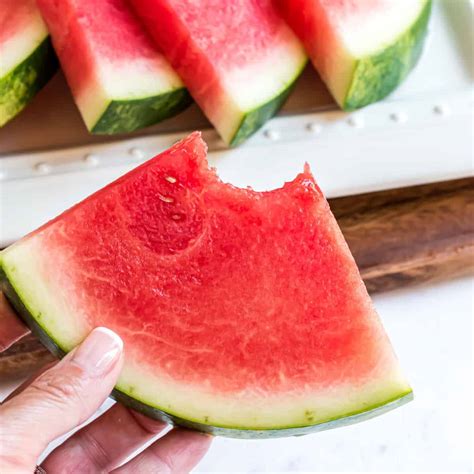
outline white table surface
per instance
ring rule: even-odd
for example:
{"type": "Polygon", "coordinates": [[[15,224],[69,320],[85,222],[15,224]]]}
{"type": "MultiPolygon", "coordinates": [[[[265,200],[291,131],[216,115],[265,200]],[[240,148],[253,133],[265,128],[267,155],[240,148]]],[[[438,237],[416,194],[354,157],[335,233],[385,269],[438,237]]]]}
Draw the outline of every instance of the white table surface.
{"type": "MultiPolygon", "coordinates": [[[[210,451],[194,472],[201,473],[223,473],[326,472],[472,472],[472,406],[473,278],[465,278],[454,281],[375,296],[375,303],[415,391],[415,401],[383,416],[355,425],[302,437],[271,440],[239,440],[216,438],[210,451]]],[[[14,384],[0,386],[0,400],[12,389],[14,384]]]]}

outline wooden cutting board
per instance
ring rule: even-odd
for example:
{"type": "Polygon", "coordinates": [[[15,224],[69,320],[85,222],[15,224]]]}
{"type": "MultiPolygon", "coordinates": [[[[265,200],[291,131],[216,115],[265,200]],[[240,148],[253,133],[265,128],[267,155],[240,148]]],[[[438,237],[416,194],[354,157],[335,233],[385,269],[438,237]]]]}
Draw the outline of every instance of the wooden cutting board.
{"type": "MultiPolygon", "coordinates": [[[[474,273],[474,177],[457,180],[339,198],[330,200],[330,205],[354,256],[369,292],[376,293],[411,285],[447,279],[474,273]]],[[[54,359],[33,335],[28,335],[0,355],[0,380],[30,372],[54,359]]]]}

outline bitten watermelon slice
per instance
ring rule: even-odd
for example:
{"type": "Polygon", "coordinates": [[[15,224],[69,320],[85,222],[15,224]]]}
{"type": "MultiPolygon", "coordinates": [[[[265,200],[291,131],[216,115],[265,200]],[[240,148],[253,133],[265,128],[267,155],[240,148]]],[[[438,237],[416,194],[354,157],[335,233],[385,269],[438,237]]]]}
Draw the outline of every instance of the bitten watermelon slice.
{"type": "Polygon", "coordinates": [[[431,9],[431,0],[276,0],[280,6],[284,16],[305,45],[315,66],[340,106],[346,110],[353,110],[379,100],[386,96],[396,88],[416,63],[421,53],[431,9]]]}
{"type": "Polygon", "coordinates": [[[226,143],[236,146],[253,133],[280,108],[296,79],[300,74],[307,60],[303,47],[294,34],[277,13],[271,0],[235,0],[231,2],[223,0],[130,0],[132,4],[160,48],[182,78],[194,98],[226,143]]]}
{"type": "Polygon", "coordinates": [[[354,261],[324,198],[308,168],[294,180],[271,192],[257,192],[224,184],[206,164],[206,147],[197,132],[155,158],[145,163],[0,253],[2,288],[17,310],[52,350],[61,353],[71,350],[96,326],[107,326],[121,335],[125,344],[125,364],[114,395],[119,400],[154,417],[213,433],[237,437],[263,437],[301,434],[360,421],[407,401],[412,396],[386,335],[364,287],[354,261]]]}
{"type": "Polygon", "coordinates": [[[0,127],[17,115],[47,82],[57,70],[57,62],[46,27],[37,8],[35,0],[0,0],[0,127]]]}
{"type": "Polygon", "coordinates": [[[191,99],[180,79],[163,56],[156,48],[125,0],[38,0],[38,5],[51,33],[54,46],[78,107],[87,127],[92,133],[107,134],[126,132],[150,125],[178,113],[190,104],[191,99]]]}

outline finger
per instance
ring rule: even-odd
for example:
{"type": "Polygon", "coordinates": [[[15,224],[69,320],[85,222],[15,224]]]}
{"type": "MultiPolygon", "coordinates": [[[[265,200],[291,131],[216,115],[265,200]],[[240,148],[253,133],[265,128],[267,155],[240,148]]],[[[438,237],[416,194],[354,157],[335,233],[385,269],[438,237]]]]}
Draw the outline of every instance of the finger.
{"type": "Polygon", "coordinates": [[[0,292],[0,353],[8,349],[12,345],[24,336],[28,334],[30,331],[16,315],[2,292],[0,292]]]}
{"type": "Polygon", "coordinates": [[[4,404],[11,399],[18,395],[22,392],[35,380],[43,373],[48,370],[52,367],[59,363],[57,361],[53,361],[38,370],[26,380],[22,383],[1,402],[0,405],[4,404]]]}
{"type": "Polygon", "coordinates": [[[122,342],[116,334],[104,328],[96,328],[85,340],[82,344],[56,365],[42,374],[21,393],[4,404],[0,409],[0,443],[3,453],[8,453],[9,458],[16,459],[22,466],[35,461],[39,455],[51,441],[82,423],[93,414],[110,393],[120,372],[122,361],[122,342]]]}
{"type": "Polygon", "coordinates": [[[113,474],[132,474],[141,473],[146,474],[150,473],[163,474],[182,474],[187,473],[196,466],[208,450],[212,441],[212,437],[206,434],[179,428],[175,428],[163,437],[154,443],[125,465],[113,471],[113,474]]]}
{"type": "Polygon", "coordinates": [[[122,464],[127,458],[168,426],[166,423],[148,418],[124,407],[123,405],[116,404],[104,414],[85,427],[80,430],[49,455],[42,465],[46,472],[107,472],[122,464]]]}

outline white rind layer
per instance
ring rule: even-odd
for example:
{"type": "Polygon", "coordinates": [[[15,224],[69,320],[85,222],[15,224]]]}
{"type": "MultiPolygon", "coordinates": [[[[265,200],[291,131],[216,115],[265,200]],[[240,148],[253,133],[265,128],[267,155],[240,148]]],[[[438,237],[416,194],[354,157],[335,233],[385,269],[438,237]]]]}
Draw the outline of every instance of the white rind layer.
{"type": "Polygon", "coordinates": [[[307,61],[307,56],[303,46],[293,33],[284,31],[278,45],[263,51],[257,60],[242,67],[236,67],[226,72],[224,79],[224,87],[242,111],[250,111],[269,101],[292,83],[307,61]]]}
{"type": "Polygon", "coordinates": [[[341,12],[339,8],[327,7],[328,20],[332,27],[333,37],[328,39],[333,45],[332,53],[325,58],[319,58],[320,64],[316,64],[320,69],[333,95],[342,105],[352,80],[354,71],[357,61],[381,52],[388,47],[396,42],[398,38],[410,28],[421,14],[428,0],[384,0],[384,8],[375,9],[367,15],[362,12],[358,14],[341,12]],[[327,78],[332,78],[328,83],[327,78]]]}
{"type": "Polygon", "coordinates": [[[123,63],[107,62],[106,58],[95,58],[96,67],[95,76],[87,88],[82,89],[75,97],[77,105],[89,130],[93,128],[112,101],[123,101],[143,99],[168,93],[184,87],[183,82],[159,52],[155,60],[148,58],[143,60],[139,58],[133,61],[127,61],[123,63]]]}
{"type": "Polygon", "coordinates": [[[25,25],[17,31],[2,44],[0,44],[0,80],[14,69],[36,50],[39,45],[48,37],[48,30],[38,10],[32,12],[30,17],[25,25]]]}
{"type": "Polygon", "coordinates": [[[344,16],[336,7],[331,12],[331,21],[340,33],[340,38],[348,52],[356,58],[360,58],[374,54],[382,50],[391,44],[413,24],[419,16],[426,4],[426,0],[385,0],[382,8],[374,8],[373,11],[344,16]]]}
{"type": "MultiPolygon", "coordinates": [[[[187,420],[216,426],[246,429],[275,429],[313,425],[370,410],[402,397],[411,391],[399,368],[398,363],[385,339],[381,343],[386,349],[381,351],[380,362],[371,375],[359,383],[345,383],[341,381],[320,389],[304,386],[297,391],[273,394],[253,389],[231,394],[217,393],[213,390],[211,384],[204,381],[198,386],[176,381],[158,372],[159,368],[146,366],[134,352],[134,348],[125,346],[126,360],[116,388],[146,404],[187,420]]],[[[64,281],[59,288],[54,281],[48,279],[43,270],[48,264],[41,234],[36,234],[6,249],[1,255],[1,265],[9,280],[31,314],[45,331],[62,350],[68,351],[80,343],[93,328],[85,314],[73,313],[74,302],[67,298],[73,290],[64,287],[64,281]]]]}
{"type": "Polygon", "coordinates": [[[360,385],[339,383],[331,387],[319,390],[303,387],[295,393],[274,393],[251,391],[226,395],[217,393],[210,388],[206,392],[202,386],[198,387],[156,376],[145,369],[141,363],[127,360],[117,385],[119,390],[148,405],[159,409],[181,418],[200,423],[230,428],[254,429],[277,429],[306,426],[322,423],[372,409],[404,396],[412,391],[397,366],[384,368],[383,376],[360,385]]]}
{"type": "Polygon", "coordinates": [[[267,103],[284,91],[291,85],[301,72],[307,61],[307,56],[301,43],[290,30],[285,26],[278,44],[264,52],[258,60],[241,67],[236,67],[225,72],[222,82],[223,91],[217,107],[205,112],[224,140],[229,143],[237,132],[245,115],[267,103]]]}
{"type": "Polygon", "coordinates": [[[17,294],[21,295],[23,304],[50,336],[54,335],[54,339],[60,334],[62,349],[70,350],[79,343],[92,328],[87,325],[87,315],[79,315],[75,318],[71,311],[71,304],[63,296],[67,288],[54,289],[53,282],[41,277],[44,267],[49,264],[38,259],[40,240],[32,236],[12,245],[0,253],[0,265],[13,285],[17,294]]]}

